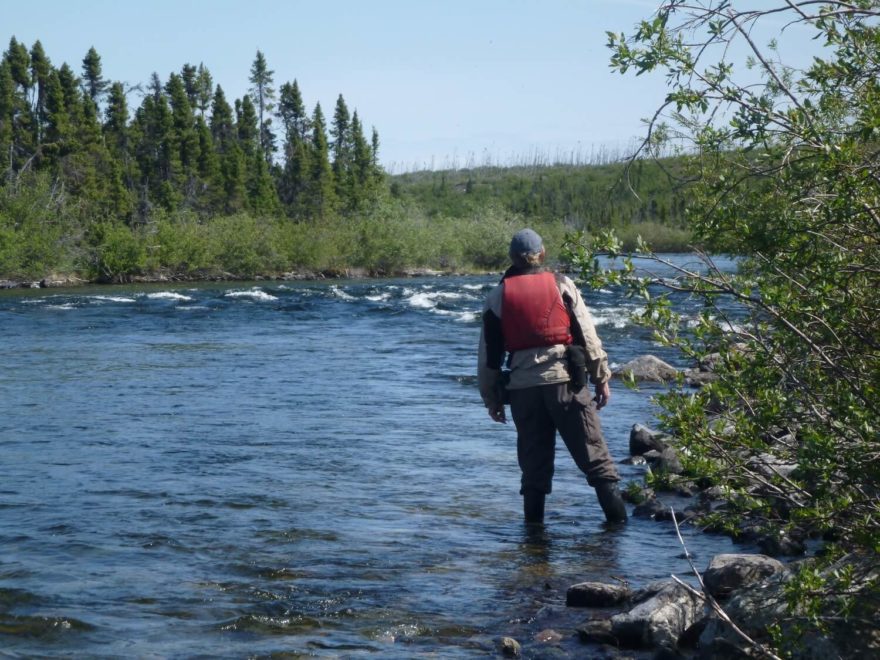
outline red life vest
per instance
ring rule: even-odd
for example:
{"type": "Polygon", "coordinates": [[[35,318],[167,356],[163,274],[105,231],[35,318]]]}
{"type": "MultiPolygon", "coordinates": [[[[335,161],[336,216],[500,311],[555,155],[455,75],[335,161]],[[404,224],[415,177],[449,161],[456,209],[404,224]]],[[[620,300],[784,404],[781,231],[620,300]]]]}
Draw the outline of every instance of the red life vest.
{"type": "Polygon", "coordinates": [[[506,351],[511,352],[524,349],[572,343],[569,316],[557,287],[555,275],[551,271],[532,274],[512,276],[504,279],[501,315],[502,332],[506,351]]]}

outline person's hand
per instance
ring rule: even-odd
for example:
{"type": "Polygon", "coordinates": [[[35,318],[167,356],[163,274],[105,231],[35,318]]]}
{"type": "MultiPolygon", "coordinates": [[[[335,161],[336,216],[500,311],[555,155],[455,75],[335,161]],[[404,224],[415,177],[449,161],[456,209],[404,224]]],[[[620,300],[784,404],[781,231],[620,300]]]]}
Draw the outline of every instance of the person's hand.
{"type": "Polygon", "coordinates": [[[601,409],[609,402],[611,393],[610,394],[610,389],[607,381],[595,386],[595,395],[594,400],[597,405],[597,409],[601,409]]]}
{"type": "Polygon", "coordinates": [[[499,423],[507,423],[504,405],[500,403],[496,403],[488,407],[488,413],[492,420],[499,423]]]}

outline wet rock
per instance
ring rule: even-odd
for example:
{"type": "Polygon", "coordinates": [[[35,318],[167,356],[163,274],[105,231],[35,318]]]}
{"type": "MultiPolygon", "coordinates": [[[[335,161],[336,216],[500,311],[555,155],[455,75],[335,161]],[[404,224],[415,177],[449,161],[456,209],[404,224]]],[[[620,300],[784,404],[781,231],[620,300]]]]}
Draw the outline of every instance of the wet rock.
{"type": "Polygon", "coordinates": [[[667,515],[667,508],[662,502],[657,499],[649,499],[649,500],[636,506],[633,510],[632,515],[636,517],[663,519],[663,515],[667,515]]]}
{"type": "Polygon", "coordinates": [[[566,605],[573,607],[608,607],[619,604],[627,600],[632,594],[631,590],[623,585],[609,584],[598,582],[582,582],[569,587],[566,594],[566,605]]]}
{"type": "Polygon", "coordinates": [[[636,381],[653,382],[666,382],[675,380],[679,372],[676,368],[652,355],[645,355],[634,359],[619,368],[613,375],[620,377],[633,377],[636,381]]]}
{"type": "Polygon", "coordinates": [[[646,459],[642,456],[637,455],[626,458],[620,461],[621,464],[632,465],[646,465],[647,463],[646,459]]]}
{"type": "Polygon", "coordinates": [[[758,538],[758,545],[762,552],[772,557],[783,556],[799,556],[804,554],[806,550],[805,545],[801,539],[794,538],[783,532],[765,535],[758,538]]]}
{"type": "Polygon", "coordinates": [[[631,600],[633,604],[639,604],[653,597],[670,584],[670,579],[660,579],[648,583],[634,592],[631,600]]]}
{"type": "MultiPolygon", "coordinates": [[[[822,574],[829,578],[848,564],[861,579],[836,595],[832,589],[819,603],[821,610],[819,614],[827,626],[818,630],[813,621],[814,612],[808,613],[798,608],[790,609],[786,593],[787,584],[794,575],[788,571],[775,573],[766,579],[736,591],[724,607],[725,612],[751,638],[762,644],[770,642],[768,627],[774,624],[780,626],[782,639],[797,640],[792,656],[801,660],[824,660],[828,658],[880,658],[880,630],[876,623],[876,601],[865,590],[880,577],[875,555],[854,559],[850,556],[840,563],[827,567],[822,574]],[[847,600],[853,608],[848,617],[839,617],[840,609],[847,600]]],[[[700,639],[700,658],[742,658],[740,638],[722,621],[712,614],[700,639]]]]}
{"type": "MultiPolygon", "coordinates": [[[[750,637],[760,643],[765,643],[769,641],[767,630],[769,626],[790,620],[784,590],[784,584],[789,578],[789,573],[777,573],[766,580],[758,582],[737,592],[724,607],[726,614],[750,637]]],[[[748,657],[743,650],[743,640],[724,622],[713,613],[709,616],[707,624],[699,639],[700,652],[698,657],[705,660],[721,660],[748,657]]],[[[799,657],[817,659],[844,657],[838,654],[830,641],[816,635],[809,645],[804,647],[807,654],[799,657]]]]}
{"type": "Polygon", "coordinates": [[[699,369],[688,369],[684,371],[685,384],[694,387],[701,387],[707,384],[718,380],[718,375],[709,371],[703,371],[699,369]]]}
{"type": "Polygon", "coordinates": [[[576,629],[579,637],[582,642],[587,643],[610,644],[615,646],[618,644],[617,639],[612,633],[612,625],[610,619],[590,619],[576,629]]]}
{"type": "Polygon", "coordinates": [[[624,646],[639,648],[656,647],[675,648],[682,633],[696,622],[703,612],[703,600],[675,581],[669,581],[660,591],[628,612],[611,617],[612,633],[624,646]]]}
{"type": "Polygon", "coordinates": [[[707,501],[723,499],[727,494],[727,489],[721,486],[712,486],[701,491],[701,498],[707,501]]]}
{"type": "Polygon", "coordinates": [[[634,481],[629,486],[621,491],[622,498],[627,502],[636,505],[641,504],[651,499],[655,498],[655,494],[653,490],[642,484],[636,484],[634,481]]]}
{"type": "Polygon", "coordinates": [[[640,424],[634,424],[630,433],[629,446],[630,454],[634,456],[638,455],[642,455],[649,451],[654,450],[660,452],[668,446],[665,440],[669,437],[657,431],[652,430],[640,424]]]}
{"type": "Polygon", "coordinates": [[[703,575],[704,584],[711,595],[717,598],[725,598],[741,587],[751,585],[772,575],[786,570],[785,566],[777,560],[765,555],[751,554],[720,554],[713,557],[703,575]]]}
{"type": "Polygon", "coordinates": [[[666,447],[660,454],[654,464],[654,469],[660,472],[665,472],[671,474],[681,474],[683,471],[683,467],[676,450],[671,447],[666,447]]]}
{"type": "Polygon", "coordinates": [[[502,655],[506,657],[521,657],[522,651],[520,643],[516,640],[510,637],[505,637],[500,640],[499,649],[502,655]]]}
{"type": "Polygon", "coordinates": [[[563,635],[557,631],[552,629],[546,629],[541,631],[534,636],[534,641],[544,644],[556,644],[560,642],[564,639],[563,635]]]}
{"type": "Polygon", "coordinates": [[[675,484],[675,493],[682,497],[692,497],[699,493],[700,491],[696,484],[692,481],[680,481],[675,484]]]}
{"type": "Polygon", "coordinates": [[[647,451],[641,456],[649,463],[653,465],[659,460],[662,455],[662,451],[655,449],[647,451]]]}
{"type": "Polygon", "coordinates": [[[777,475],[784,477],[788,477],[797,469],[798,465],[791,461],[787,461],[776,455],[769,453],[763,453],[749,460],[748,466],[763,477],[771,478],[777,475]]]}

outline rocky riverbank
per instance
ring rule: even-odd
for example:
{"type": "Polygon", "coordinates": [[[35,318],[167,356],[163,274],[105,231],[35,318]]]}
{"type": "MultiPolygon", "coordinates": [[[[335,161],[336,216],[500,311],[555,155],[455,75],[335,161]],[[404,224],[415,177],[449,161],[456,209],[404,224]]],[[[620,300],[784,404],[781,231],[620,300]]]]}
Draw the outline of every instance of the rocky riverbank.
{"type": "MultiPolygon", "coordinates": [[[[760,548],[763,554],[722,554],[714,556],[702,571],[692,565],[694,574],[661,581],[634,590],[624,583],[587,582],[571,585],[566,594],[566,607],[585,609],[586,618],[576,631],[580,641],[601,652],[590,657],[632,657],[721,659],[775,657],[771,649],[782,644],[791,651],[791,657],[808,659],[880,657],[880,630],[873,619],[877,604],[851,606],[847,593],[833,594],[818,605],[824,613],[853,609],[820,630],[813,613],[800,606],[792,607],[791,590],[802,569],[816,570],[809,555],[807,534],[784,534],[785,525],[743,515],[737,528],[703,528],[708,532],[724,532],[760,548]]],[[[673,438],[636,423],[631,430],[627,463],[646,466],[646,482],[630,485],[623,494],[634,507],[632,515],[672,526],[703,522],[707,514],[731,505],[729,490],[685,472],[673,438]]],[[[680,371],[653,356],[643,356],[619,368],[614,375],[640,382],[681,382],[698,387],[715,379],[712,357],[692,369],[680,371]]],[[[822,571],[853,574],[853,585],[877,581],[879,570],[873,557],[851,557],[822,571]]],[[[771,474],[790,476],[799,466],[780,463],[769,453],[756,457],[751,488],[760,489],[771,474]]],[[[516,640],[508,638],[499,641],[499,653],[518,657],[523,651],[516,640]]],[[[794,441],[784,433],[770,434],[770,441],[794,441]]],[[[817,538],[811,549],[821,553],[822,543],[817,538]]]]}
{"type": "Polygon", "coordinates": [[[360,268],[339,268],[341,269],[319,271],[299,270],[279,273],[244,275],[220,271],[208,271],[182,274],[162,271],[141,275],[133,275],[117,281],[104,278],[83,278],[76,274],[50,274],[38,280],[17,278],[0,279],[0,289],[37,288],[66,288],[87,285],[114,284],[147,284],[240,281],[315,281],[331,279],[359,279],[387,277],[428,277],[463,274],[458,272],[421,268],[406,269],[392,272],[373,272],[360,268]]]}

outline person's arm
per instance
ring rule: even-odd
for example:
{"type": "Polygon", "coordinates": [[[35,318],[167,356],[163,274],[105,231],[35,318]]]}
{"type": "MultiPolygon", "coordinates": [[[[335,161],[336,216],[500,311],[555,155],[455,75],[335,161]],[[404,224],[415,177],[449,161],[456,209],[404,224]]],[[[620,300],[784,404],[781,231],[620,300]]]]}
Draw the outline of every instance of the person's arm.
{"type": "Polygon", "coordinates": [[[496,422],[505,423],[506,417],[503,402],[501,398],[501,368],[504,356],[503,337],[501,331],[501,322],[499,317],[493,309],[493,301],[496,296],[496,291],[492,291],[483,310],[482,325],[478,353],[478,384],[481,397],[487,408],[489,416],[496,422]]]}
{"type": "Polygon", "coordinates": [[[586,356],[586,369],[595,388],[595,398],[598,408],[604,407],[610,399],[610,390],[609,383],[611,374],[606,353],[603,348],[588,310],[579,291],[572,281],[566,277],[562,277],[560,283],[561,292],[564,300],[569,310],[573,338],[576,342],[584,347],[586,356]]]}

